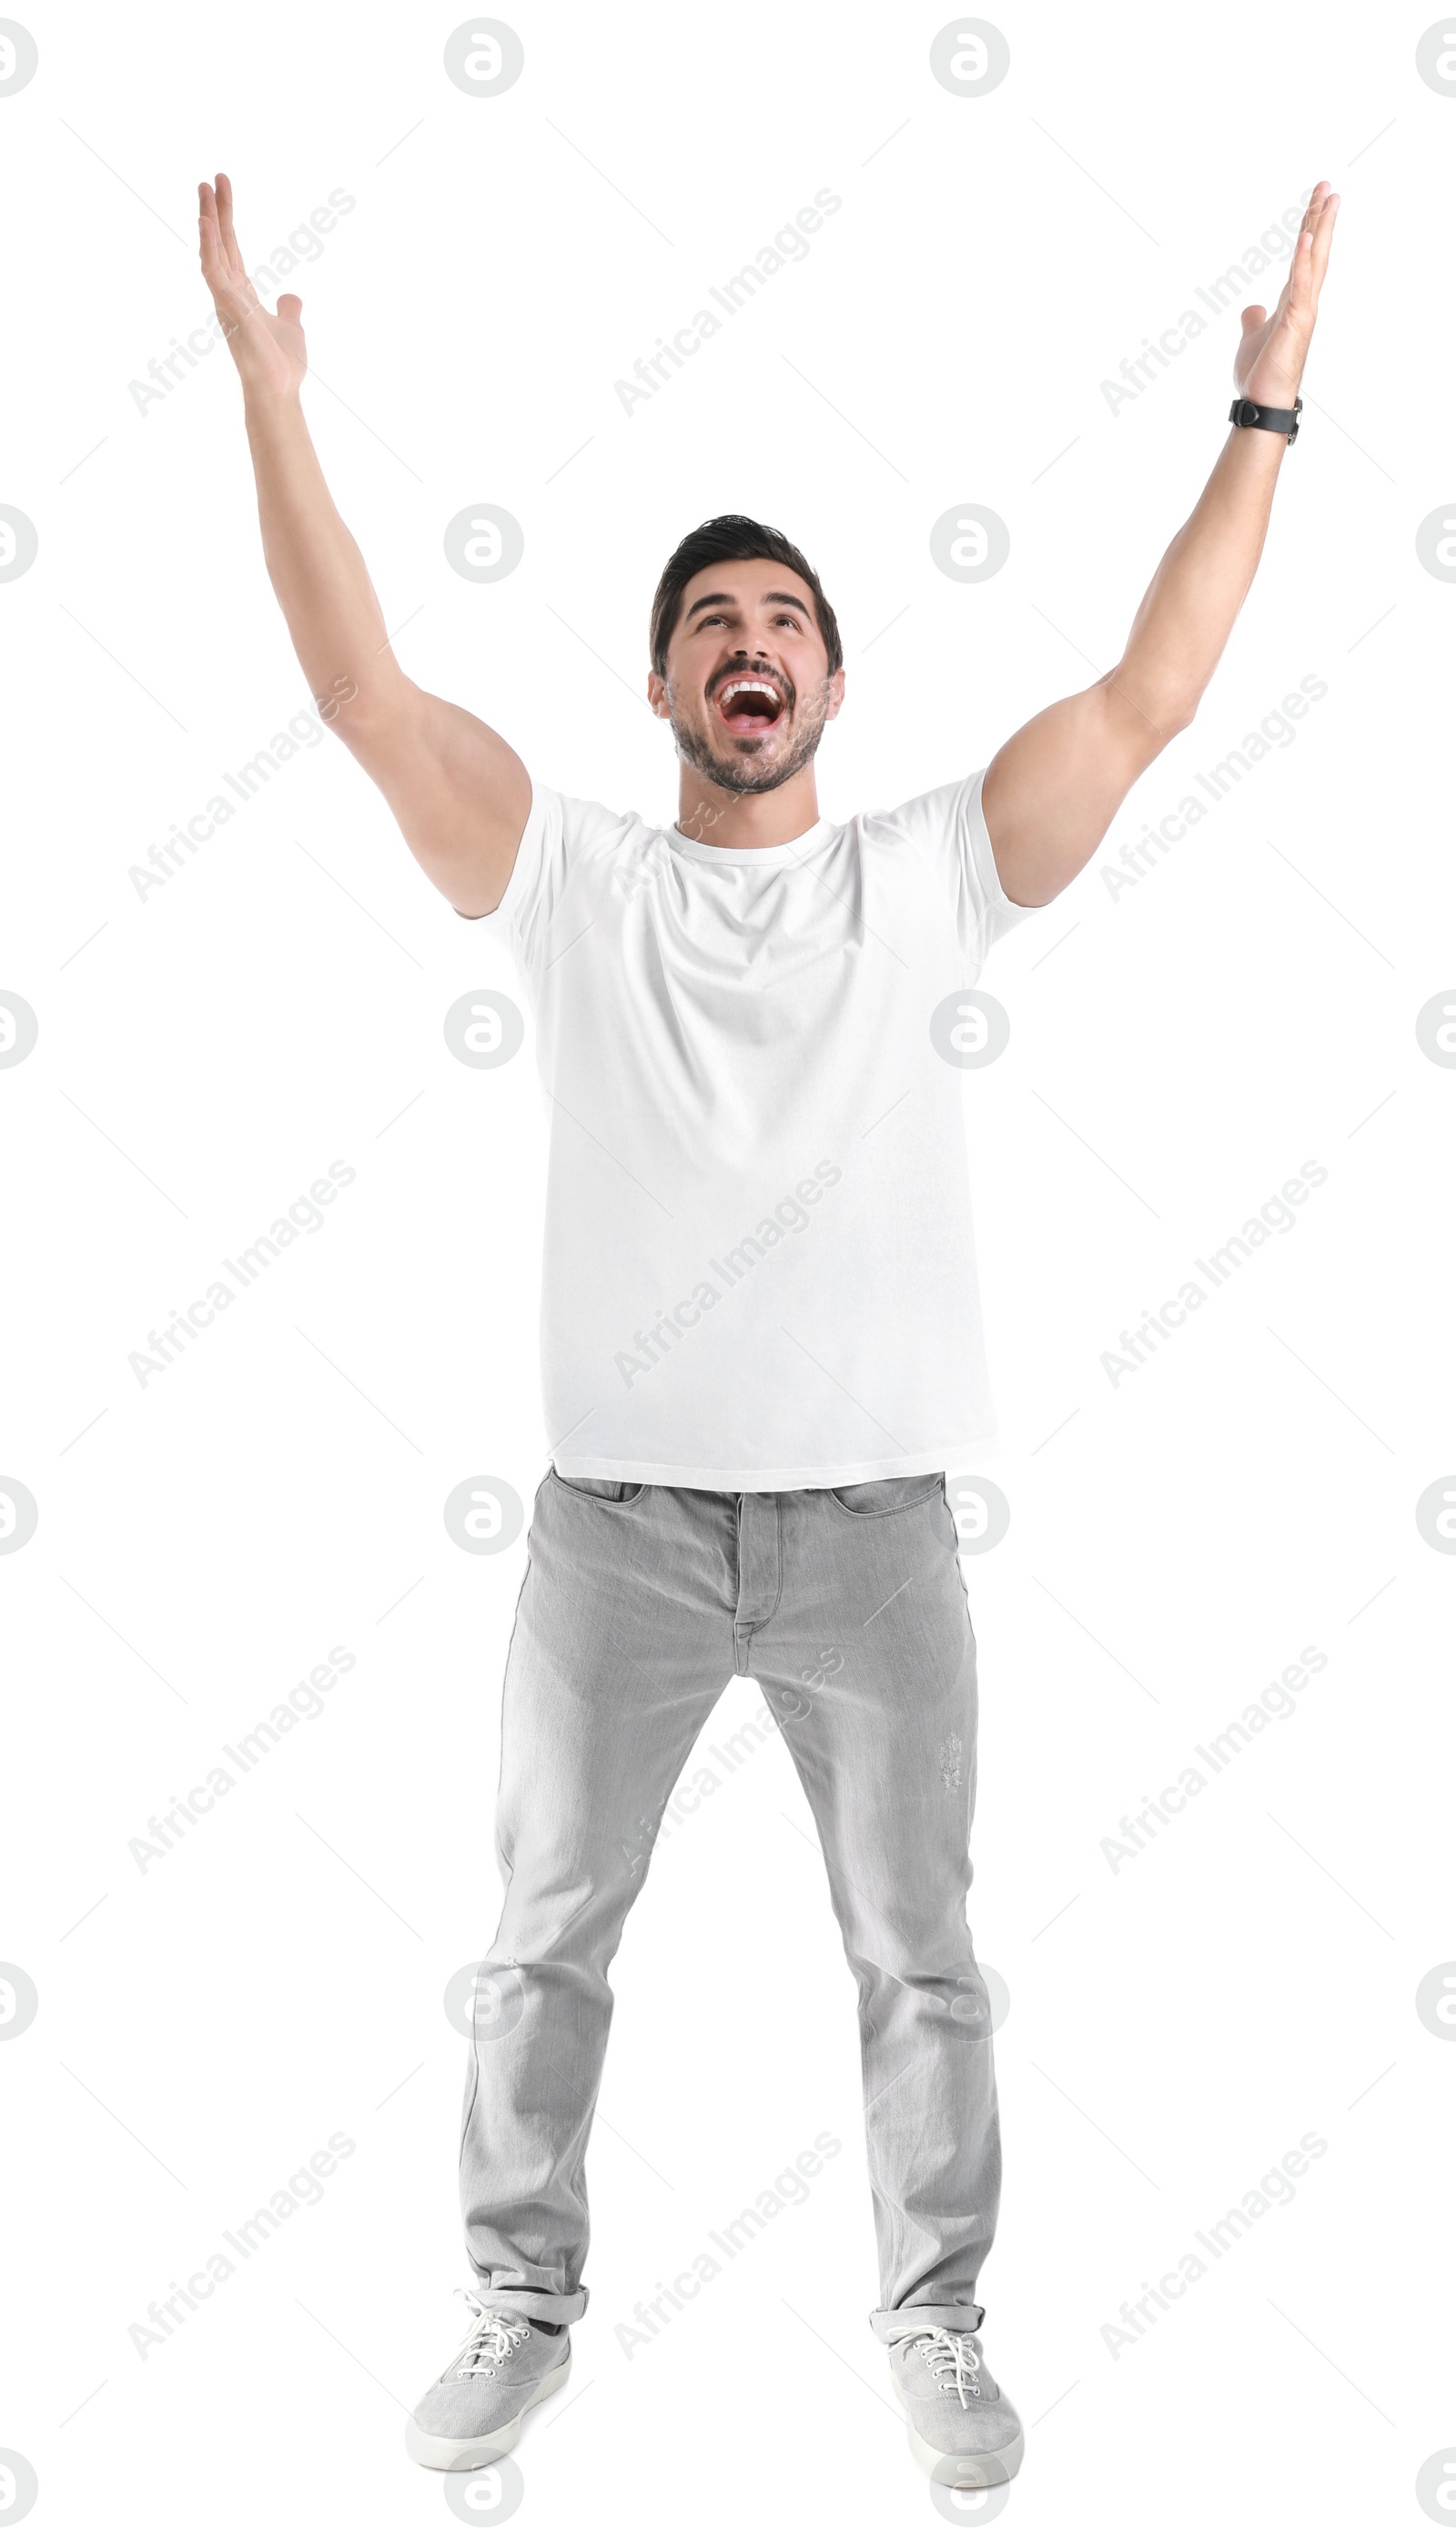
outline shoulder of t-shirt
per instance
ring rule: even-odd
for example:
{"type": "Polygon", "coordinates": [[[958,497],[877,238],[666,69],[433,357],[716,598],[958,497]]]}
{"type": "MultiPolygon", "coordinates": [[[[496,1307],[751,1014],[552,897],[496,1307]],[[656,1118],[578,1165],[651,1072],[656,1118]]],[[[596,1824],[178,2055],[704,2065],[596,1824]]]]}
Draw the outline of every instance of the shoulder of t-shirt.
{"type": "Polygon", "coordinates": [[[931,870],[958,893],[968,869],[994,890],[995,871],[981,810],[981,789],[985,772],[980,770],[921,793],[895,806],[864,812],[857,818],[864,849],[901,861],[908,856],[931,870]]]}
{"type": "Polygon", "coordinates": [[[982,797],[985,767],[904,801],[897,807],[860,816],[862,833],[868,844],[880,846],[893,855],[915,855],[946,884],[958,906],[969,892],[972,906],[993,916],[1002,927],[1021,913],[1009,900],[1000,879],[983,810],[982,797]]]}
{"type": "Polygon", "coordinates": [[[951,843],[970,822],[981,822],[981,793],[985,772],[984,768],[914,796],[894,807],[877,809],[861,814],[860,823],[881,833],[939,848],[951,843]]]}
{"type": "Polygon", "coordinates": [[[547,885],[553,899],[569,872],[599,857],[614,858],[634,834],[649,829],[636,811],[616,812],[593,800],[574,798],[532,778],[531,802],[505,891],[490,918],[512,924],[547,885]]]}

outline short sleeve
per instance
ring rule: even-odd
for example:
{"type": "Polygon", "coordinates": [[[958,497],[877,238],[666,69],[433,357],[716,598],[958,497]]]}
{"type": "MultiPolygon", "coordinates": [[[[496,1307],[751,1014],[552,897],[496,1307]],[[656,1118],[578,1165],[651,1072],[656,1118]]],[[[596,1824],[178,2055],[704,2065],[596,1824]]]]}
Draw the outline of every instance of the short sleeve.
{"type": "Polygon", "coordinates": [[[1029,907],[1010,902],[1000,882],[982,806],[983,770],[911,800],[878,819],[909,841],[935,871],[952,902],[959,944],[974,981],[993,943],[1029,914],[1029,907]]]}
{"type": "Polygon", "coordinates": [[[636,817],[616,814],[595,803],[562,796],[533,780],[531,804],[505,893],[493,914],[474,916],[472,923],[509,946],[527,983],[536,994],[549,955],[553,920],[577,872],[604,851],[611,853],[635,824],[636,817]]]}

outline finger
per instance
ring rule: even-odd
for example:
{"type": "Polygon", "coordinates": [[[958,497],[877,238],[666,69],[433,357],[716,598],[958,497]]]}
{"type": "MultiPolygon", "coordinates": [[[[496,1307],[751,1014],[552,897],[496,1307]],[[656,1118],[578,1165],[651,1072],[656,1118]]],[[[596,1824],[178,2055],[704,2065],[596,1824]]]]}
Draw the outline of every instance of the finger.
{"type": "Polygon", "coordinates": [[[1250,305],[1241,311],[1241,325],[1245,334],[1263,324],[1268,313],[1262,305],[1250,305]]]}
{"type": "Polygon", "coordinates": [[[230,181],[225,173],[219,172],[216,178],[216,193],[219,226],[224,257],[233,274],[240,277],[245,271],[236,238],[233,222],[233,201],[230,181]]]}
{"type": "Polygon", "coordinates": [[[290,294],[280,296],[277,306],[277,316],[294,324],[300,321],[301,309],[301,299],[296,295],[290,294]]]}
{"type": "Polygon", "coordinates": [[[1313,249],[1320,213],[1314,210],[1312,198],[1312,212],[1307,214],[1295,244],[1286,289],[1290,309],[1302,319],[1312,314],[1314,304],[1313,275],[1313,249]]]}
{"type": "Polygon", "coordinates": [[[230,180],[224,172],[219,172],[216,181],[219,231],[223,256],[230,274],[239,281],[246,275],[233,221],[233,196],[230,180]]]}
{"type": "Polygon", "coordinates": [[[1340,199],[1326,186],[1320,191],[1322,199],[1300,232],[1291,269],[1291,304],[1302,323],[1313,325],[1321,288],[1328,265],[1334,220],[1340,199]]]}
{"type": "Polygon", "coordinates": [[[227,323],[224,331],[230,334],[260,304],[248,276],[234,272],[224,253],[214,189],[203,182],[199,188],[200,256],[204,279],[213,295],[215,308],[227,323]]]}
{"type": "Polygon", "coordinates": [[[199,224],[200,256],[204,278],[214,293],[225,278],[214,189],[204,181],[199,184],[199,224]]]}
{"type": "Polygon", "coordinates": [[[1302,228],[1313,230],[1318,220],[1323,201],[1329,193],[1329,181],[1321,179],[1313,188],[1301,224],[1302,228]]]}
{"type": "Polygon", "coordinates": [[[1331,193],[1327,196],[1313,239],[1311,253],[1313,292],[1317,302],[1328,265],[1340,199],[1337,194],[1331,193]]]}

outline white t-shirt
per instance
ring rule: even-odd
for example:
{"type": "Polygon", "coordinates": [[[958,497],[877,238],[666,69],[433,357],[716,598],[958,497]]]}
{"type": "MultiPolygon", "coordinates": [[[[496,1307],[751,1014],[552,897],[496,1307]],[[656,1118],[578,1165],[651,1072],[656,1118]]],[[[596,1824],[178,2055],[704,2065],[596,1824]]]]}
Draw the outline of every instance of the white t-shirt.
{"type": "Polygon", "coordinates": [[[554,1461],[563,1474],[728,1490],[773,1491],[961,1467],[994,1445],[994,1423],[985,1364],[958,1072],[933,1046],[929,1020],[943,1000],[974,983],[990,944],[1024,915],[1001,891],[983,815],[980,772],[896,809],[828,822],[775,848],[721,848],[539,786],[499,910],[476,923],[509,942],[532,1004],[551,1121],[542,1331],[545,1408],[554,1461]]]}

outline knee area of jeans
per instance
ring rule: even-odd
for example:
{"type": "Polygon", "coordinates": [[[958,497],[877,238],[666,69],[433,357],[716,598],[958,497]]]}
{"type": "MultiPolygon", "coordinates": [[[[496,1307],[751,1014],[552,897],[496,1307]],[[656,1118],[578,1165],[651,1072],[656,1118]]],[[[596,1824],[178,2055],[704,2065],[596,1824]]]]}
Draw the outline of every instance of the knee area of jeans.
{"type": "Polygon", "coordinates": [[[881,1904],[881,1914],[859,1934],[853,1915],[841,1910],[840,1921],[845,1955],[864,1994],[872,1994],[883,1985],[955,1994],[965,1985],[960,1977],[976,1969],[971,1929],[951,1905],[953,1893],[957,1903],[966,1889],[964,1869],[931,1898],[881,1904]]]}

